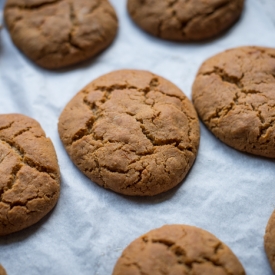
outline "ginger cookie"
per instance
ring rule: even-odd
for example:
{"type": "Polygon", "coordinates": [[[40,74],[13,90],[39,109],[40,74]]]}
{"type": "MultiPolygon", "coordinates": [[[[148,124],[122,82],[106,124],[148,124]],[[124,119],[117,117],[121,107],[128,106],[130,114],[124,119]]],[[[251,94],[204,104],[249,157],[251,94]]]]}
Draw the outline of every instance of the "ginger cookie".
{"type": "Polygon", "coordinates": [[[244,0],[188,0],[132,0],[128,0],[128,11],[134,22],[145,31],[155,36],[165,39],[179,41],[200,41],[215,37],[223,32],[233,25],[241,15],[243,8],[244,0]]]}
{"type": "Polygon", "coordinates": [[[59,119],[59,131],[60,137],[69,155],[77,167],[88,177],[93,181],[103,187],[125,195],[151,196],[169,190],[183,180],[195,160],[199,143],[199,123],[194,107],[185,95],[173,84],[163,78],[146,71],[130,70],[121,70],[107,74],[93,81],[76,95],[66,106],[59,119]]]}
{"type": "Polygon", "coordinates": [[[4,235],[21,230],[37,222],[49,212],[54,206],[58,200],[60,187],[60,174],[57,159],[53,145],[50,139],[46,137],[44,132],[38,122],[26,116],[18,114],[9,114],[5,115],[0,115],[0,171],[1,175],[0,182],[0,235],[4,235]]]}
{"type": "Polygon", "coordinates": [[[213,134],[225,143],[230,146],[241,151],[272,158],[275,158],[275,53],[275,49],[256,47],[240,47],[223,52],[205,61],[199,70],[193,86],[193,101],[200,117],[205,124],[213,134]]]}
{"type": "Polygon", "coordinates": [[[7,274],[5,270],[1,264],[0,265],[0,275],[7,275],[7,274]]]}
{"type": "Polygon", "coordinates": [[[23,51],[23,53],[40,66],[50,69],[55,69],[75,64],[90,58],[94,56],[109,46],[115,37],[117,31],[118,23],[115,11],[107,0],[7,0],[4,15],[11,37],[16,46],[23,51]]]}
{"type": "Polygon", "coordinates": [[[274,274],[275,274],[275,212],[274,210],[269,220],[267,225],[265,234],[264,239],[264,245],[267,256],[272,269],[274,274]]]}
{"type": "Polygon", "coordinates": [[[219,275],[245,275],[245,271],[237,258],[229,248],[212,234],[202,229],[193,226],[183,225],[166,225],[160,228],[155,229],[134,240],[123,252],[116,264],[113,271],[112,275],[124,275],[128,274],[137,275],[141,274],[146,275],[158,275],[162,274],[171,275],[186,275],[190,274],[219,275]]]}

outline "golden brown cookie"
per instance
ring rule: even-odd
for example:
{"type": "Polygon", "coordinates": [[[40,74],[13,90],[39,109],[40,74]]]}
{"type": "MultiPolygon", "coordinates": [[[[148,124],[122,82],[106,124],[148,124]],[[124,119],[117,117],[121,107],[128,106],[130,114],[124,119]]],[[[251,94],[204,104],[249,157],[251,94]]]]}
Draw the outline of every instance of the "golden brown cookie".
{"type": "Polygon", "coordinates": [[[116,34],[118,24],[116,14],[113,8],[107,0],[7,0],[4,14],[6,23],[10,32],[12,39],[16,46],[22,50],[27,56],[40,66],[50,69],[55,69],[74,64],[94,56],[108,46],[113,40],[116,34]]]}
{"type": "Polygon", "coordinates": [[[266,227],[266,230],[264,238],[264,245],[267,256],[272,269],[274,274],[275,274],[275,211],[274,211],[271,216],[266,227]]]}
{"type": "Polygon", "coordinates": [[[229,248],[212,234],[202,229],[193,226],[183,225],[166,225],[162,227],[151,231],[138,238],[129,245],[123,252],[121,256],[118,260],[113,271],[112,275],[165,275],[206,275],[244,275],[245,271],[237,258],[229,248]]]}
{"type": "Polygon", "coordinates": [[[199,71],[193,85],[193,101],[200,117],[206,125],[214,134],[218,138],[228,145],[236,149],[258,155],[275,158],[275,54],[275,49],[256,47],[240,47],[223,52],[205,61],[199,71]]]}
{"type": "Polygon", "coordinates": [[[134,22],[144,30],[153,35],[164,39],[180,41],[199,41],[215,37],[223,32],[236,22],[240,16],[243,9],[244,0],[128,0],[128,11],[134,22]]]}
{"type": "Polygon", "coordinates": [[[110,73],[95,80],[78,93],[67,105],[59,118],[59,133],[62,141],[68,153],[73,161],[84,174],[99,185],[116,192],[128,195],[151,196],[169,190],[183,180],[195,160],[199,143],[199,125],[196,113],[191,103],[183,93],[173,84],[163,78],[146,71],[128,70],[123,70],[110,73]]]}
{"type": "Polygon", "coordinates": [[[5,270],[1,264],[0,265],[0,275],[7,275],[7,274],[5,270]]]}
{"type": "Polygon", "coordinates": [[[60,174],[57,159],[53,145],[50,139],[46,137],[39,123],[32,119],[23,115],[17,114],[8,114],[6,115],[0,115],[0,172],[1,176],[0,181],[0,235],[4,235],[21,230],[37,222],[51,210],[58,200],[60,187],[60,174]]]}

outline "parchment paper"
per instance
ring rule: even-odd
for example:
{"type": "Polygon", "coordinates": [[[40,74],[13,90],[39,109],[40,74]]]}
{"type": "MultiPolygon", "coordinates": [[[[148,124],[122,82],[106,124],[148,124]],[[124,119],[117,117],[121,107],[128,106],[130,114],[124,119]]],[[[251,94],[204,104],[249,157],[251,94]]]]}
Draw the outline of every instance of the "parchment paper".
{"type": "MultiPolygon", "coordinates": [[[[83,87],[98,76],[119,68],[132,68],[149,70],[168,79],[177,85],[191,98],[191,87],[198,68],[205,59],[228,48],[244,45],[258,45],[275,47],[275,0],[247,0],[243,16],[237,24],[221,37],[206,43],[190,44],[163,41],[146,34],[134,25],[126,13],[126,0],[111,0],[119,16],[120,26],[118,35],[112,46],[94,59],[72,68],[53,72],[39,68],[27,59],[13,44],[6,29],[2,29],[0,39],[0,113],[21,113],[37,119],[53,142],[58,156],[62,176],[61,195],[58,203],[54,210],[37,224],[25,230],[0,239],[0,261],[6,269],[9,275],[60,274],[106,275],[111,274],[116,261],[125,247],[133,240],[145,232],[166,224],[180,223],[194,225],[208,230],[228,245],[239,258],[248,275],[272,275],[271,270],[264,252],[263,239],[266,224],[275,206],[275,164],[273,160],[254,156],[239,152],[225,145],[217,139],[201,124],[201,142],[196,162],[185,180],[176,188],[164,194],[151,198],[133,198],[119,195],[98,186],[85,177],[71,162],[58,136],[57,127],[58,118],[66,103],[83,87]]],[[[4,0],[0,0],[1,8],[4,4],[4,0]]]]}

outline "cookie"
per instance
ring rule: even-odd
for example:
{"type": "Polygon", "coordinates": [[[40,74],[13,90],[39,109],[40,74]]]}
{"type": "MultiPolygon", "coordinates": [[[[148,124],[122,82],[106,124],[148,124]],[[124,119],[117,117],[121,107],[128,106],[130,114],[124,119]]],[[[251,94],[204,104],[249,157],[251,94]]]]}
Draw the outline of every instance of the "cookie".
{"type": "Polygon", "coordinates": [[[103,187],[125,195],[151,196],[169,190],[183,180],[195,160],[199,143],[199,125],[196,113],[191,102],[175,85],[163,78],[146,71],[128,70],[121,70],[107,74],[93,81],[76,95],[66,106],[59,119],[59,131],[60,137],[69,155],[77,167],[88,177],[93,181],[103,187]]]}
{"type": "Polygon", "coordinates": [[[23,229],[37,222],[51,210],[58,200],[60,187],[60,174],[57,159],[53,145],[50,139],[46,137],[44,132],[38,122],[26,116],[18,114],[8,114],[6,115],[0,115],[0,172],[1,176],[0,181],[0,235],[6,235],[23,229]]]}
{"type": "Polygon", "coordinates": [[[27,56],[36,63],[44,68],[55,69],[75,64],[88,59],[94,56],[109,46],[115,37],[118,25],[116,14],[113,8],[107,0],[7,0],[4,13],[5,20],[14,44],[27,56]]]}
{"type": "Polygon", "coordinates": [[[223,52],[205,61],[199,70],[193,86],[193,101],[200,117],[212,133],[222,141],[228,145],[241,151],[272,158],[275,157],[275,68],[275,49],[256,47],[240,47],[223,52]]]}
{"type": "Polygon", "coordinates": [[[229,248],[212,234],[202,229],[193,226],[183,225],[166,225],[160,228],[155,229],[134,240],[123,252],[116,264],[113,271],[112,275],[137,275],[141,274],[148,275],[158,275],[162,274],[173,275],[186,275],[190,274],[211,275],[227,275],[231,274],[238,275],[244,275],[245,271],[237,258],[229,248]]]}
{"type": "Polygon", "coordinates": [[[222,33],[230,27],[237,21],[241,14],[243,9],[244,0],[188,0],[170,0],[166,1],[162,0],[128,0],[128,12],[135,23],[145,31],[155,36],[165,39],[179,41],[200,41],[212,38],[222,33]]]}
{"type": "Polygon", "coordinates": [[[275,212],[274,210],[270,218],[266,227],[266,230],[264,238],[264,245],[267,256],[272,269],[274,274],[275,274],[275,212]]]}
{"type": "Polygon", "coordinates": [[[7,275],[7,274],[5,270],[1,264],[0,265],[0,275],[7,275]]]}

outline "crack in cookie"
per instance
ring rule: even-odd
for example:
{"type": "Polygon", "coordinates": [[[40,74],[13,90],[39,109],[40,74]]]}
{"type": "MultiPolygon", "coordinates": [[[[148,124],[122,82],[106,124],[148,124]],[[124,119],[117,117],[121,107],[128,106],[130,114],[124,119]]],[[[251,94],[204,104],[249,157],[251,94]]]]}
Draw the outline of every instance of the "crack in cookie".
{"type": "Polygon", "coordinates": [[[152,0],[143,1],[139,0],[128,0],[128,11],[134,22],[144,30],[155,36],[165,39],[183,41],[198,41],[208,39],[217,36],[227,29],[237,21],[241,14],[243,8],[244,0],[221,0],[217,1],[187,0],[168,0],[164,1],[152,0]]]}
{"type": "Polygon", "coordinates": [[[0,170],[1,174],[0,185],[0,235],[4,235],[21,230],[35,223],[48,213],[55,205],[59,196],[60,182],[60,175],[56,155],[51,141],[46,137],[44,132],[36,121],[28,117],[18,114],[0,115],[0,170]]]}
{"type": "Polygon", "coordinates": [[[115,11],[107,0],[34,0],[30,1],[24,0],[7,0],[4,15],[12,40],[19,49],[37,64],[48,69],[56,69],[71,65],[85,60],[94,56],[109,46],[114,39],[117,31],[118,23],[115,11]]]}
{"type": "Polygon", "coordinates": [[[119,193],[130,195],[154,195],[168,190],[175,186],[184,178],[194,162],[197,153],[199,141],[199,126],[197,117],[192,105],[186,97],[176,86],[164,79],[144,71],[123,70],[111,73],[101,77],[90,84],[77,94],[68,104],[61,114],[59,122],[59,134],[64,145],[74,163],[92,180],[100,185],[119,193]]]}
{"type": "Polygon", "coordinates": [[[114,268],[113,275],[135,274],[146,275],[161,274],[165,275],[180,274],[190,275],[195,274],[232,275],[245,275],[245,271],[237,258],[229,248],[213,235],[206,231],[192,226],[182,225],[166,225],[162,227],[151,231],[145,234],[134,241],[124,250],[121,256],[118,260],[114,268]]]}
{"type": "Polygon", "coordinates": [[[199,115],[209,129],[220,139],[227,144],[239,150],[255,154],[274,158],[275,154],[274,133],[275,99],[274,95],[275,83],[274,75],[275,61],[269,56],[274,55],[275,49],[255,47],[241,47],[218,54],[204,62],[199,71],[193,86],[193,100],[199,115]]]}

